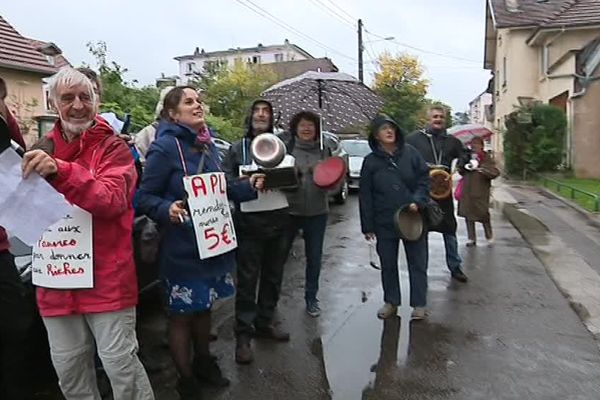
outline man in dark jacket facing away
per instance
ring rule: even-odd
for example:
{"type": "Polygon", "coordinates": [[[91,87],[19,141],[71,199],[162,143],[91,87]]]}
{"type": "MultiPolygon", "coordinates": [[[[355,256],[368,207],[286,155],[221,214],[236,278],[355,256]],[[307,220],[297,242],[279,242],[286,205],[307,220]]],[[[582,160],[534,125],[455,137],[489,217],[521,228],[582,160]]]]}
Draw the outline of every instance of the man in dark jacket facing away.
{"type": "MultiPolygon", "coordinates": [[[[406,142],[417,149],[429,165],[444,165],[450,173],[452,161],[458,158],[460,165],[468,155],[461,142],[456,138],[447,134],[445,123],[445,109],[440,106],[431,106],[428,111],[429,125],[423,130],[415,131],[407,137],[406,142]]],[[[443,222],[439,226],[430,227],[430,231],[442,232],[445,246],[447,265],[453,278],[461,282],[467,282],[468,278],[463,272],[461,268],[462,261],[458,253],[458,245],[456,235],[457,224],[454,212],[454,205],[452,195],[447,198],[438,202],[445,214],[443,222]]]]}
{"type": "MultiPolygon", "coordinates": [[[[252,336],[282,341],[289,341],[289,334],[281,330],[279,325],[273,323],[273,317],[279,298],[287,250],[285,233],[290,223],[287,201],[284,194],[277,191],[266,193],[260,193],[258,200],[237,204],[234,214],[234,220],[238,243],[238,254],[235,331],[237,340],[235,358],[239,364],[250,364],[253,360],[251,341],[252,336]]],[[[222,166],[229,179],[238,178],[241,165],[249,168],[252,163],[250,148],[252,140],[259,134],[273,131],[273,107],[268,101],[260,99],[253,102],[247,121],[247,131],[244,138],[232,144],[222,166]]]]}

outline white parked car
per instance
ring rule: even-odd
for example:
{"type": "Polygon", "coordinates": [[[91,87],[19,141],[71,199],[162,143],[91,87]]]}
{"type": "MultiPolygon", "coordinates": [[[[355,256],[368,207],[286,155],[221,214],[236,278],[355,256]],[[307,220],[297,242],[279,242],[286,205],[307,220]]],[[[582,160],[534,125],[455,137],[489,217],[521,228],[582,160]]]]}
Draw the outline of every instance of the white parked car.
{"type": "Polygon", "coordinates": [[[348,140],[342,140],[341,145],[348,155],[348,187],[355,190],[359,188],[360,174],[364,158],[372,151],[367,140],[361,139],[352,139],[348,140]]]}

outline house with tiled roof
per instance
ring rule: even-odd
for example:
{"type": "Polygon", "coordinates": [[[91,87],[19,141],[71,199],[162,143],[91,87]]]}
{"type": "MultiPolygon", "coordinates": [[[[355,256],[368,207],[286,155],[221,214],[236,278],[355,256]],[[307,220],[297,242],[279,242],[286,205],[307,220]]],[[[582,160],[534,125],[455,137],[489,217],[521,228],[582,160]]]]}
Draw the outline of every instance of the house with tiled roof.
{"type": "Polygon", "coordinates": [[[54,74],[61,68],[69,64],[57,44],[27,38],[15,30],[5,19],[0,16],[0,77],[5,80],[8,90],[7,104],[17,119],[29,143],[35,141],[38,135],[39,121],[51,120],[47,97],[44,87],[46,78],[54,74]]]}
{"type": "Polygon", "coordinates": [[[600,150],[600,84],[595,77],[598,64],[598,39],[600,35],[600,0],[486,0],[486,21],[484,67],[492,72],[493,78],[488,90],[492,94],[493,102],[487,115],[498,133],[494,139],[494,147],[500,159],[502,155],[502,133],[506,116],[514,111],[514,107],[534,100],[554,105],[565,111],[569,124],[566,142],[565,162],[572,167],[578,176],[600,178],[600,164],[596,161],[600,150]]]}

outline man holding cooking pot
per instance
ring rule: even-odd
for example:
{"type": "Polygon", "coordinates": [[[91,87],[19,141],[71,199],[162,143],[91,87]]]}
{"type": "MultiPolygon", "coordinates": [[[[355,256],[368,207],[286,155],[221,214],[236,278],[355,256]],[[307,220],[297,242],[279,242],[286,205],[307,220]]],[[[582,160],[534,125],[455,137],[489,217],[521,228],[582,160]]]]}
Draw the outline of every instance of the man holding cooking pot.
{"type": "Polygon", "coordinates": [[[446,262],[452,278],[465,284],[468,280],[461,267],[462,260],[458,252],[458,246],[456,234],[457,224],[454,212],[454,202],[452,196],[452,190],[451,167],[453,160],[457,159],[459,168],[468,161],[469,154],[459,140],[446,132],[446,111],[443,106],[435,105],[430,107],[427,114],[429,121],[428,126],[423,130],[415,131],[406,138],[407,143],[415,147],[429,165],[432,178],[437,175],[439,177],[431,180],[432,197],[437,201],[444,215],[440,224],[428,227],[429,231],[442,232],[445,248],[446,262]],[[437,197],[434,193],[441,194],[437,197]]]}
{"type": "Polygon", "coordinates": [[[426,318],[427,270],[428,259],[427,232],[423,228],[422,214],[429,200],[429,179],[428,168],[423,158],[415,148],[405,143],[403,134],[397,124],[388,116],[378,116],[371,122],[369,141],[372,152],[364,160],[361,172],[359,201],[362,232],[367,240],[377,240],[376,246],[381,262],[381,270],[385,304],[378,311],[377,316],[381,319],[387,319],[397,315],[397,309],[401,302],[398,265],[399,240],[403,242],[408,265],[410,288],[410,306],[414,308],[412,315],[413,320],[426,318]]]}
{"type": "MultiPolygon", "coordinates": [[[[287,257],[287,241],[284,233],[289,229],[290,219],[287,199],[278,189],[258,194],[258,200],[236,204],[236,208],[233,216],[238,240],[237,267],[237,285],[235,309],[236,324],[235,322],[236,343],[235,360],[240,364],[250,364],[254,359],[251,343],[252,336],[279,341],[289,341],[290,334],[282,330],[279,324],[275,324],[273,320],[274,314],[279,298],[285,261],[287,257]]],[[[256,168],[253,158],[252,145],[259,135],[273,132],[273,107],[267,100],[259,99],[252,104],[247,120],[247,131],[242,139],[232,144],[223,163],[223,168],[229,178],[236,178],[256,168]]]]}

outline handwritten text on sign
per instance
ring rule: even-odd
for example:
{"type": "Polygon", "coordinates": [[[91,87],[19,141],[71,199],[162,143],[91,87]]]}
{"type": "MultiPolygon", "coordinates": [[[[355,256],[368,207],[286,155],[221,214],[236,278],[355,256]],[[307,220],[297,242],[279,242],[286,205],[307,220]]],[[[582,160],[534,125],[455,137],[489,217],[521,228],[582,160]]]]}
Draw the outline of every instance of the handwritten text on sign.
{"type": "Polygon", "coordinates": [[[227,194],[225,173],[216,172],[184,177],[184,186],[188,196],[188,203],[195,232],[201,260],[212,257],[234,250],[237,246],[237,242],[227,194]]]}
{"type": "Polygon", "coordinates": [[[93,288],[93,259],[92,236],[92,216],[86,211],[74,206],[74,211],[47,229],[39,240],[33,245],[32,281],[34,285],[49,288],[66,289],[93,288]]]}

